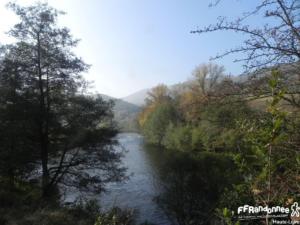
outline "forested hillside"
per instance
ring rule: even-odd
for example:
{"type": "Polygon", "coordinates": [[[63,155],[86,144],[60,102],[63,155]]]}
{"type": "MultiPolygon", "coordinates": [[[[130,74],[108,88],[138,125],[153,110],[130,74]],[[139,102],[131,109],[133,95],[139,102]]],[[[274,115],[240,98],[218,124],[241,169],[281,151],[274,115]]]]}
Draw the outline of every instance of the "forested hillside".
{"type": "Polygon", "coordinates": [[[137,116],[140,111],[140,107],[137,105],[128,102],[121,99],[114,98],[103,94],[100,95],[106,100],[112,100],[114,104],[113,108],[114,118],[120,130],[130,132],[139,130],[138,129],[137,116]]]}

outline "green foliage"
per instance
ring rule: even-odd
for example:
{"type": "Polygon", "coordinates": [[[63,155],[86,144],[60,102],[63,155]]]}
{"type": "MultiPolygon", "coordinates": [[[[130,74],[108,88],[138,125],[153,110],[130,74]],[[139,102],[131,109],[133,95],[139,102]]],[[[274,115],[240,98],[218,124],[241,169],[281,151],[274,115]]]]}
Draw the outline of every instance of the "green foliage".
{"type": "Polygon", "coordinates": [[[192,143],[192,138],[191,131],[192,133],[191,127],[187,126],[174,126],[174,124],[169,124],[169,125],[166,130],[165,135],[163,142],[163,144],[166,148],[185,152],[188,152],[193,150],[192,143]]]}
{"type": "MultiPolygon", "coordinates": [[[[295,192],[299,187],[295,186],[295,181],[299,175],[299,171],[297,168],[297,159],[299,155],[293,145],[289,144],[291,139],[288,135],[290,132],[295,130],[289,126],[290,121],[288,115],[280,108],[280,104],[284,96],[284,91],[280,85],[280,75],[277,71],[273,71],[269,82],[269,86],[273,97],[268,102],[267,113],[262,116],[258,119],[245,119],[237,122],[237,129],[241,136],[240,144],[241,148],[238,152],[232,153],[234,159],[240,171],[243,175],[244,181],[234,187],[234,189],[226,193],[219,208],[228,207],[232,209],[237,209],[238,205],[241,205],[247,202],[247,204],[254,204],[281,205],[285,204],[289,201],[296,201],[297,197],[297,191],[295,192]]],[[[231,214],[224,217],[227,224],[231,224],[231,214]]]]}
{"type": "Polygon", "coordinates": [[[13,185],[16,179],[20,179],[37,167],[35,167],[34,163],[37,159],[37,155],[36,150],[37,146],[34,135],[35,121],[31,114],[35,108],[32,102],[28,101],[28,97],[32,95],[28,89],[24,88],[25,80],[20,74],[9,72],[17,70],[18,65],[7,59],[0,59],[0,137],[0,182],[9,182],[13,185]]]}
{"type": "Polygon", "coordinates": [[[205,134],[204,130],[203,130],[198,127],[194,127],[192,130],[191,137],[191,141],[192,149],[195,151],[200,151],[204,149],[205,149],[204,144],[204,138],[203,138],[205,134]]]}
{"type": "MultiPolygon", "coordinates": [[[[219,216],[228,224],[239,224],[232,219],[232,211],[236,210],[238,206],[245,204],[284,204],[288,201],[298,199],[297,195],[299,188],[295,181],[299,180],[299,152],[295,149],[299,149],[300,123],[297,119],[299,112],[294,112],[290,115],[282,110],[282,102],[286,97],[286,92],[281,83],[281,74],[277,71],[273,71],[268,83],[271,95],[266,104],[266,112],[251,107],[246,96],[239,95],[223,95],[223,90],[217,91],[218,81],[213,89],[198,90],[196,85],[192,83],[192,88],[186,92],[176,93],[174,98],[168,101],[177,116],[174,120],[167,120],[172,117],[155,110],[164,104],[156,104],[154,109],[149,107],[150,116],[146,119],[146,124],[151,121],[151,126],[144,126],[145,135],[150,129],[152,137],[158,134],[162,139],[158,142],[172,152],[177,165],[167,165],[171,168],[164,179],[166,183],[166,193],[159,199],[165,210],[174,216],[179,224],[191,224],[204,218],[198,217],[202,210],[209,207],[204,204],[203,196],[208,195],[212,191],[219,193],[213,185],[222,185],[222,191],[216,199],[209,199],[210,204],[216,204],[214,208],[219,216]],[[232,165],[227,166],[236,170],[227,173],[225,169],[219,170],[228,156],[232,161],[232,165]],[[225,186],[228,180],[232,180],[232,185],[225,186]],[[210,190],[203,191],[205,185],[209,186],[210,190]],[[181,153],[180,159],[176,160],[176,156],[181,153]],[[215,183],[216,176],[220,184],[215,183]],[[193,201],[193,206],[188,204],[193,201]],[[199,196],[199,202],[195,202],[199,196]],[[156,119],[151,118],[154,114],[156,119]],[[206,168],[212,169],[213,173],[206,168]],[[219,174],[225,177],[220,178],[219,174]],[[206,162],[210,162],[209,166],[206,162]]],[[[146,134],[147,141],[152,138],[146,134]]]]}
{"type": "Polygon", "coordinates": [[[78,187],[83,191],[99,191],[103,189],[103,175],[107,182],[122,179],[124,170],[119,162],[122,154],[112,147],[117,144],[114,138],[118,132],[113,119],[113,101],[105,101],[99,96],[90,96],[87,91],[87,83],[80,74],[87,71],[89,67],[71,51],[79,43],[71,35],[69,29],[57,26],[57,18],[62,13],[44,3],[37,3],[30,7],[24,7],[11,3],[10,7],[21,20],[11,29],[10,34],[16,39],[16,43],[1,48],[0,71],[0,136],[0,178],[2,182],[6,180],[13,185],[16,179],[26,179],[34,169],[38,167],[42,169],[41,180],[44,197],[51,194],[59,183],[78,187]],[[93,175],[87,171],[95,168],[103,171],[93,175]]]}
{"type": "Polygon", "coordinates": [[[222,213],[219,214],[222,214],[223,219],[226,225],[240,225],[240,221],[234,222],[233,223],[232,218],[234,214],[235,213],[231,211],[227,208],[223,208],[223,209],[222,213]]]}
{"type": "Polygon", "coordinates": [[[37,208],[33,208],[31,205],[31,209],[22,207],[18,207],[18,209],[23,211],[18,211],[14,209],[6,210],[6,214],[4,218],[7,224],[30,225],[37,225],[41,224],[50,225],[93,225],[96,219],[96,218],[100,211],[95,214],[89,211],[90,209],[85,206],[81,206],[79,209],[79,206],[65,207],[57,206],[56,208],[52,207],[37,208]]]}
{"type": "Polygon", "coordinates": [[[67,206],[62,206],[59,200],[59,196],[54,196],[46,201],[41,198],[39,186],[28,183],[20,183],[18,187],[10,190],[0,189],[0,219],[1,225],[8,225],[12,224],[23,225],[38,225],[42,224],[47,225],[92,225],[96,224],[113,225],[134,225],[135,223],[134,219],[135,215],[132,210],[125,210],[118,208],[114,208],[104,212],[96,200],[84,201],[79,201],[67,206]]]}
{"type": "Polygon", "coordinates": [[[170,217],[175,219],[174,223],[183,224],[199,224],[207,222],[212,216],[212,212],[218,203],[226,188],[231,189],[232,185],[240,181],[240,176],[232,159],[230,156],[224,154],[205,152],[200,153],[197,155],[193,155],[187,152],[178,152],[170,151],[170,157],[162,175],[162,179],[163,193],[157,198],[157,202],[161,207],[170,217]]]}
{"type": "Polygon", "coordinates": [[[187,151],[207,151],[228,152],[237,151],[238,145],[240,141],[241,135],[238,130],[236,121],[242,119],[254,117],[255,113],[243,102],[237,102],[233,99],[228,99],[222,103],[211,103],[199,112],[201,120],[196,123],[189,124],[187,125],[183,124],[175,126],[171,125],[167,130],[164,145],[167,148],[187,151]]]}
{"type": "Polygon", "coordinates": [[[110,212],[102,213],[98,216],[96,221],[94,225],[133,225],[134,223],[134,214],[132,210],[122,210],[119,208],[114,208],[109,211],[110,212]]]}
{"type": "Polygon", "coordinates": [[[166,134],[166,131],[170,124],[175,122],[176,120],[176,112],[174,108],[171,104],[167,103],[166,103],[159,105],[149,116],[149,117],[146,121],[143,130],[144,134],[148,142],[152,144],[156,144],[161,145],[166,134]]]}

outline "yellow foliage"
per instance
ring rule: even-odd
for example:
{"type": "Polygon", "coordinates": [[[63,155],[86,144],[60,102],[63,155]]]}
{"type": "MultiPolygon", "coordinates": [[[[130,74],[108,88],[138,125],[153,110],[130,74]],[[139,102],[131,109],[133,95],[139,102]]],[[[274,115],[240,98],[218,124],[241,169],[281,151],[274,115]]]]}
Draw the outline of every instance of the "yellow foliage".
{"type": "Polygon", "coordinates": [[[139,126],[143,128],[144,125],[147,120],[151,114],[151,113],[155,111],[156,107],[165,102],[169,100],[170,100],[169,91],[168,87],[166,85],[160,84],[153,88],[148,92],[148,96],[146,100],[146,105],[140,114],[139,113],[138,120],[139,126]]]}

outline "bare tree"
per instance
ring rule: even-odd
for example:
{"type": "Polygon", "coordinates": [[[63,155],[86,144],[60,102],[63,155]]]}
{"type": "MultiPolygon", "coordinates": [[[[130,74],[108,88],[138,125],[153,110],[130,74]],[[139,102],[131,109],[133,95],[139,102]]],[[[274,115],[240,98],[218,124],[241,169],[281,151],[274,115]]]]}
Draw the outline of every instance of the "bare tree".
{"type": "Polygon", "coordinates": [[[224,72],[225,70],[223,66],[220,66],[216,64],[210,63],[206,63],[208,64],[202,64],[196,67],[193,72],[193,76],[194,78],[197,82],[197,86],[200,90],[203,95],[208,95],[210,91],[212,91],[223,78],[225,77],[224,72]]]}
{"type": "Polygon", "coordinates": [[[163,84],[159,84],[153,88],[147,93],[148,95],[148,96],[145,101],[146,101],[146,104],[150,105],[152,104],[161,103],[165,101],[170,99],[170,95],[169,90],[167,86],[163,84]]]}
{"type": "MultiPolygon", "coordinates": [[[[231,31],[245,35],[247,37],[241,45],[230,49],[212,58],[218,59],[231,54],[242,53],[246,56],[233,61],[238,62],[243,62],[246,72],[256,72],[251,76],[247,76],[257,79],[252,79],[241,85],[236,89],[242,91],[230,94],[245,94],[248,100],[269,97],[271,93],[266,89],[268,80],[267,78],[270,74],[270,68],[275,68],[280,70],[283,75],[282,80],[283,89],[285,89],[286,93],[284,100],[294,107],[299,108],[300,106],[300,22],[300,0],[264,0],[259,2],[255,9],[249,11],[244,13],[233,21],[229,21],[223,17],[219,18],[217,23],[209,25],[201,29],[191,31],[191,33],[201,34],[219,31],[231,31]],[[247,23],[248,18],[257,16],[264,19],[259,21],[261,25],[252,26],[247,23]],[[266,21],[265,23],[260,21],[266,21]]],[[[218,0],[211,4],[211,6],[217,6],[222,0],[218,0]]]]}
{"type": "MultiPolygon", "coordinates": [[[[195,33],[199,34],[218,31],[231,31],[244,34],[248,36],[242,45],[228,50],[223,53],[216,56],[214,58],[220,58],[235,53],[245,53],[246,57],[234,60],[237,62],[240,61],[245,62],[245,66],[247,70],[251,70],[259,68],[263,68],[267,66],[271,66],[283,63],[290,63],[299,61],[300,57],[300,0],[262,0],[252,11],[246,12],[235,20],[229,21],[224,17],[218,18],[218,22],[207,26],[201,29],[191,31],[191,33],[195,33]],[[250,26],[247,22],[247,19],[252,16],[263,16],[266,22],[257,27],[250,26]],[[271,18],[272,24],[267,23],[271,18]]],[[[211,5],[216,5],[222,0],[220,0],[211,5]]]]}

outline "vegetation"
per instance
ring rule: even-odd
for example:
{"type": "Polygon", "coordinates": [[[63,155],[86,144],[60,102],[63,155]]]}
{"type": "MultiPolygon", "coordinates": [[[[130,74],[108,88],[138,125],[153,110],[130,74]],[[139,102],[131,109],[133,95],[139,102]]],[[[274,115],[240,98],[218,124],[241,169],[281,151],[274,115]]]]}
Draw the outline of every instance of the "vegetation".
{"type": "MultiPolygon", "coordinates": [[[[300,48],[299,3],[295,0],[263,0],[255,9],[232,21],[221,18],[217,23],[191,32],[200,34],[226,30],[243,33],[249,36],[242,45],[226,52],[217,58],[233,53],[244,53],[247,58],[236,60],[245,62],[247,74],[237,78],[226,75],[224,67],[213,63],[201,64],[193,71],[193,79],[170,89],[162,83],[151,90],[142,109],[120,100],[113,101],[104,96],[87,94],[89,86],[82,76],[90,67],[72,51],[78,42],[70,33],[69,29],[57,25],[58,16],[63,13],[45,4],[39,3],[29,7],[22,7],[10,2],[9,6],[21,20],[8,32],[16,40],[14,44],[0,46],[0,224],[33,225],[37,224],[54,225],[82,224],[99,225],[131,225],[136,224],[134,211],[117,208],[105,211],[94,201],[74,203],[68,206],[61,203],[61,192],[73,187],[82,193],[91,192],[98,193],[104,190],[106,182],[124,180],[126,169],[122,167],[122,155],[116,139],[118,127],[114,119],[114,113],[119,121],[119,129],[134,130],[136,122],[148,143],[162,150],[160,154],[166,154],[168,158],[161,181],[162,193],[155,200],[174,224],[185,225],[211,224],[216,223],[239,224],[234,213],[240,205],[287,206],[299,200],[300,154],[300,77],[299,72],[300,48]],[[246,23],[247,19],[256,15],[275,19],[271,24],[253,28],[246,23]]],[[[271,224],[267,215],[264,221],[246,221],[247,224],[271,224]]]]}
{"type": "Polygon", "coordinates": [[[229,76],[224,75],[223,68],[216,65],[208,64],[199,66],[195,69],[194,76],[189,88],[184,91],[172,93],[164,86],[164,92],[158,92],[162,86],[152,89],[148,102],[140,115],[140,127],[149,143],[163,146],[175,158],[180,153],[182,162],[177,160],[175,165],[167,165],[172,169],[163,179],[166,187],[163,195],[158,197],[160,204],[167,214],[173,216],[178,224],[197,224],[215,220],[219,217],[223,217],[223,208],[229,211],[236,211],[237,207],[244,204],[269,205],[285,205],[287,201],[295,201],[299,198],[295,181],[299,175],[297,163],[299,144],[299,110],[296,106],[283,104],[287,92],[282,83],[285,78],[279,70],[274,70],[260,79],[258,83],[268,89],[271,94],[271,98],[265,98],[263,107],[255,107],[256,98],[249,100],[248,95],[235,95],[235,91],[242,84],[234,82],[229,76]],[[211,205],[203,206],[204,196],[210,196],[211,190],[214,199],[207,200],[211,205]],[[218,185],[211,181],[212,177],[218,181],[218,185]],[[212,164],[204,166],[208,162],[212,164]],[[215,190],[215,186],[221,189],[215,190]]]}
{"type": "MultiPolygon", "coordinates": [[[[167,104],[175,110],[176,117],[171,120],[164,120],[168,125],[163,135],[151,128],[159,126],[155,122],[163,119],[150,119],[159,111],[161,103],[155,99],[146,105],[140,115],[140,127],[151,144],[156,134],[162,139],[154,144],[161,144],[175,154],[182,152],[194,158],[213,153],[215,157],[228,157],[232,159],[239,172],[241,179],[233,180],[227,176],[226,181],[222,180],[221,184],[231,181],[229,185],[222,188],[216,201],[212,210],[199,218],[195,214],[203,212],[203,207],[192,204],[197,208],[188,210],[184,207],[174,207],[171,202],[163,201],[162,206],[169,214],[173,214],[178,224],[207,224],[218,218],[228,224],[240,224],[231,212],[236,212],[237,207],[244,204],[268,206],[277,205],[286,206],[299,200],[299,188],[296,184],[299,176],[298,163],[300,145],[299,126],[300,111],[299,104],[300,97],[299,68],[300,51],[299,6],[297,1],[269,0],[259,2],[254,10],[245,13],[234,21],[230,21],[220,17],[218,23],[191,32],[199,34],[220,31],[232,31],[244,34],[247,38],[241,45],[215,57],[219,58],[233,53],[243,53],[246,57],[235,60],[243,62],[247,73],[238,81],[224,75],[224,68],[213,64],[200,65],[193,73],[194,78],[188,89],[182,88],[178,93],[170,93],[169,89],[163,92],[168,94],[163,104],[167,104]],[[266,21],[259,26],[254,27],[247,23],[248,19],[255,16],[266,21]],[[273,23],[267,23],[270,18],[273,23]],[[208,220],[201,221],[208,216],[208,220]]],[[[196,177],[205,169],[198,166],[204,161],[200,160],[187,171],[194,171],[181,176],[181,181],[171,181],[175,186],[171,185],[166,181],[168,187],[174,187],[174,191],[183,190],[187,194],[193,184],[184,185],[185,181],[189,181],[189,175],[194,173],[192,181],[202,183],[205,176],[196,177]]],[[[248,224],[270,224],[269,216],[263,221],[244,221],[248,224]]],[[[165,192],[161,198],[170,199],[169,188],[165,192]]],[[[222,168],[222,163],[209,167],[212,168],[222,168]]],[[[212,6],[217,5],[222,1],[218,0],[212,6]]],[[[213,176],[220,176],[217,170],[213,176]]],[[[182,204],[186,204],[191,200],[186,200],[182,204]]],[[[220,174],[227,175],[224,170],[220,174]]],[[[157,90],[153,89],[151,95],[157,90]]],[[[194,193],[193,197],[198,195],[194,193]]]]}
{"type": "Polygon", "coordinates": [[[88,95],[88,84],[82,77],[82,73],[87,71],[89,67],[71,51],[79,43],[71,35],[69,29],[56,26],[60,12],[43,3],[25,8],[12,3],[8,5],[20,18],[20,22],[13,27],[9,33],[17,41],[13,44],[1,46],[0,63],[0,196],[1,224],[94,224],[97,216],[101,214],[100,210],[93,209],[87,204],[65,207],[60,204],[60,194],[63,189],[72,187],[77,189],[81,192],[91,191],[99,193],[107,182],[123,180],[125,170],[121,165],[122,152],[113,147],[118,144],[115,138],[117,131],[113,117],[113,101],[104,101],[101,96],[94,96],[88,95]]]}
{"type": "Polygon", "coordinates": [[[168,160],[162,174],[162,186],[164,190],[163,194],[159,195],[156,199],[157,203],[166,213],[174,225],[175,224],[209,224],[212,219],[214,211],[219,202],[224,190],[231,187],[232,183],[238,182],[241,179],[236,166],[229,155],[209,152],[203,152],[202,154],[192,155],[185,152],[174,152],[172,150],[168,152],[168,160]]]}

